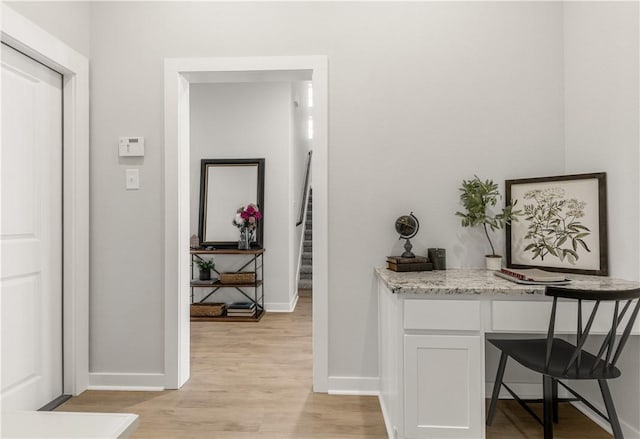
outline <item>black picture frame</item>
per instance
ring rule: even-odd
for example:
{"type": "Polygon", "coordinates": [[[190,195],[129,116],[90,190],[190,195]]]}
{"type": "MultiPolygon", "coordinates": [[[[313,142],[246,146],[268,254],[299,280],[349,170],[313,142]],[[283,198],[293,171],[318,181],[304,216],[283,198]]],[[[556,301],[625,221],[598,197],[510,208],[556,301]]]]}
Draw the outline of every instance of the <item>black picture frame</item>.
{"type": "Polygon", "coordinates": [[[514,210],[520,210],[523,214],[512,224],[506,226],[506,242],[507,268],[540,268],[548,271],[605,276],[609,274],[608,259],[607,190],[605,172],[505,180],[506,204],[515,204],[514,210]]]}
{"type": "Polygon", "coordinates": [[[238,248],[239,229],[232,224],[236,211],[239,207],[254,202],[263,215],[262,219],[257,224],[254,239],[250,242],[251,248],[263,248],[264,237],[264,198],[265,176],[265,158],[259,158],[241,159],[201,159],[199,218],[199,235],[201,246],[223,249],[238,248]]]}

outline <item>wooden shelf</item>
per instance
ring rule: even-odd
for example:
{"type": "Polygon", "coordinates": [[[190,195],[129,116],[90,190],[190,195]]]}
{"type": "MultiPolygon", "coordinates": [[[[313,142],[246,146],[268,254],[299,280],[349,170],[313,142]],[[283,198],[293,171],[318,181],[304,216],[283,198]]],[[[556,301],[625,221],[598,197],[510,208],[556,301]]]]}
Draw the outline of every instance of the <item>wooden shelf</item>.
{"type": "Polygon", "coordinates": [[[243,300],[247,299],[255,304],[257,313],[252,316],[240,316],[236,317],[222,316],[192,316],[190,321],[221,321],[254,322],[259,321],[264,313],[263,258],[265,250],[261,248],[256,248],[245,250],[231,249],[214,249],[210,250],[196,249],[191,250],[192,273],[196,261],[204,259],[200,255],[233,255],[244,256],[244,264],[234,272],[246,276],[225,276],[216,270],[212,270],[226,280],[231,279],[245,280],[245,282],[232,283],[228,282],[221,282],[220,278],[202,282],[198,279],[191,279],[190,285],[191,295],[191,303],[207,303],[208,298],[225,289],[234,291],[236,296],[240,293],[244,296],[243,300]],[[200,300],[196,302],[194,292],[199,289],[199,296],[204,288],[204,297],[200,296],[200,300]],[[246,271],[252,267],[253,271],[246,271]]]}
{"type": "Polygon", "coordinates": [[[262,310],[257,312],[256,316],[246,317],[230,317],[226,316],[206,317],[191,317],[191,321],[194,322],[204,321],[211,322],[219,321],[230,322],[259,322],[266,312],[262,310]]]}
{"type": "Polygon", "coordinates": [[[243,250],[235,249],[215,249],[211,250],[197,249],[191,249],[190,253],[193,255],[198,254],[218,254],[235,255],[233,254],[242,255],[259,255],[265,252],[265,248],[256,248],[254,249],[243,250]]]}
{"type": "Polygon", "coordinates": [[[222,283],[218,280],[211,283],[204,284],[200,283],[191,283],[190,286],[195,288],[196,287],[208,288],[231,287],[258,287],[262,285],[262,280],[258,280],[254,283],[255,282],[245,283],[222,283]]]}

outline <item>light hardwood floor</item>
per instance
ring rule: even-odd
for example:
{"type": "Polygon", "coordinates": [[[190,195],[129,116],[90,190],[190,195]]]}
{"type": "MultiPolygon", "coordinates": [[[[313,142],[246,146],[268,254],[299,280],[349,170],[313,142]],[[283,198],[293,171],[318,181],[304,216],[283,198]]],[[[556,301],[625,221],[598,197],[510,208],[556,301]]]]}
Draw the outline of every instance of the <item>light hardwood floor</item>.
{"type": "Polygon", "coordinates": [[[300,298],[295,313],[267,313],[259,323],[213,322],[192,322],[192,348],[191,379],[179,391],[147,392],[120,392],[88,391],[64,404],[58,410],[120,412],[140,414],[140,425],[132,438],[181,438],[250,439],[254,438],[275,439],[380,439],[387,437],[377,397],[338,396],[312,393],[311,312],[311,297],[300,298]]]}
{"type": "MultiPolygon", "coordinates": [[[[491,427],[487,427],[486,439],[544,439],[542,426],[538,423],[513,400],[500,400],[491,427]]],[[[587,418],[569,403],[560,403],[559,408],[559,423],[554,425],[554,439],[612,439],[611,435],[587,418]]],[[[542,404],[531,404],[532,409],[542,418],[542,404]]]]}
{"type": "MultiPolygon", "coordinates": [[[[192,322],[192,361],[191,380],[178,391],[138,392],[87,391],[57,409],[64,411],[117,412],[140,414],[140,424],[133,439],[199,439],[204,438],[227,439],[386,439],[386,432],[377,397],[337,396],[312,393],[311,312],[311,297],[301,297],[295,313],[267,313],[259,323],[192,322]]],[[[487,439],[532,439],[543,438],[541,428],[516,406],[501,401],[492,427],[488,430],[487,439]]],[[[611,437],[570,407],[561,410],[563,425],[557,428],[556,439],[598,439],[611,437]]]]}

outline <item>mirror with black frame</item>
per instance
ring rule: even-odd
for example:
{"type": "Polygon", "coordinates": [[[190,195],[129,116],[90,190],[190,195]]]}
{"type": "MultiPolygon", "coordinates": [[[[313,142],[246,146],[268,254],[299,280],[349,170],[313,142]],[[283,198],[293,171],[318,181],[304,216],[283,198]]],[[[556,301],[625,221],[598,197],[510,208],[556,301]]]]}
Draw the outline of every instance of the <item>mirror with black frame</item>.
{"type": "MultiPolygon", "coordinates": [[[[200,239],[202,247],[227,248],[237,248],[240,234],[238,229],[233,222],[238,209],[249,204],[255,204],[262,213],[264,209],[264,180],[265,158],[257,159],[201,159],[200,198],[199,231],[200,239]]],[[[256,230],[250,243],[251,248],[263,248],[263,238],[264,220],[257,222],[256,230]]]]}

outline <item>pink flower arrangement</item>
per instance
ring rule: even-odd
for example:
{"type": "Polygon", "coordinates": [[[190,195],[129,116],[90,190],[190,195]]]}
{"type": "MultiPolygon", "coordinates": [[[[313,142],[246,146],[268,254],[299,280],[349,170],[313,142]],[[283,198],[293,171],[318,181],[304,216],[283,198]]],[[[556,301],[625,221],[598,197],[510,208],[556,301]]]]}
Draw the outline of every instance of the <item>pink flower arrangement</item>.
{"type": "Polygon", "coordinates": [[[233,220],[233,224],[237,227],[241,229],[247,228],[250,230],[254,230],[256,227],[258,221],[262,219],[262,215],[258,208],[255,204],[248,204],[247,207],[243,206],[238,209],[235,216],[233,220]]]}

